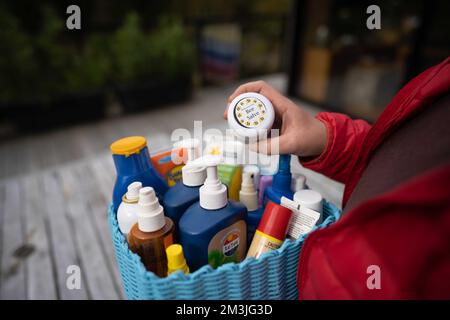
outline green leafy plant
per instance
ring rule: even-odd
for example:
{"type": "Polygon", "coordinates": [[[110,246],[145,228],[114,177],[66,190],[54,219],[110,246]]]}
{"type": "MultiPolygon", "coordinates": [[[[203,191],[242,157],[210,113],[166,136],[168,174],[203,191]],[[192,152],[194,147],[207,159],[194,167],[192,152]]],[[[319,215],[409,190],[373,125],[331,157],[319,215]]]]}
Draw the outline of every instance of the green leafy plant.
{"type": "Polygon", "coordinates": [[[34,83],[38,80],[35,75],[38,73],[38,64],[34,58],[34,49],[31,43],[31,39],[21,28],[16,18],[4,7],[0,7],[0,97],[0,101],[5,102],[13,101],[18,97],[24,97],[31,96],[36,94],[34,83]]]}
{"type": "Polygon", "coordinates": [[[181,24],[175,20],[162,20],[151,34],[146,34],[142,29],[138,14],[132,12],[127,15],[123,24],[115,33],[112,38],[111,46],[114,63],[114,70],[116,81],[124,83],[134,82],[156,78],[162,80],[175,79],[181,75],[188,75],[193,71],[194,51],[193,46],[187,37],[181,24]]]}

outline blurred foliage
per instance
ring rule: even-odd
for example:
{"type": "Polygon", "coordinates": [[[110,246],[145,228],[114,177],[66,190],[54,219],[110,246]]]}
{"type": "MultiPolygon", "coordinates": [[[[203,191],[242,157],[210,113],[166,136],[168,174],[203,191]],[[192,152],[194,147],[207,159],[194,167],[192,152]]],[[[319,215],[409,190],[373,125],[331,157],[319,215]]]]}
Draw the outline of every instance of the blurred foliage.
{"type": "Polygon", "coordinates": [[[153,77],[166,80],[176,79],[179,75],[187,75],[193,71],[194,53],[194,47],[185,34],[182,24],[176,20],[162,19],[153,33],[148,34],[144,32],[141,26],[139,16],[134,12],[127,15],[123,24],[112,36],[111,47],[114,64],[114,72],[116,80],[127,83],[139,80],[143,80],[153,77]]]}
{"type": "Polygon", "coordinates": [[[27,96],[34,88],[29,86],[36,80],[36,75],[38,72],[38,66],[37,62],[34,58],[34,49],[31,43],[31,38],[21,31],[18,21],[6,10],[0,6],[0,50],[3,54],[0,54],[0,99],[4,101],[9,101],[16,97],[27,96]]]}
{"type": "Polygon", "coordinates": [[[5,102],[31,100],[47,101],[63,95],[97,90],[111,83],[130,83],[154,79],[158,81],[175,79],[181,76],[190,75],[193,69],[194,57],[194,48],[184,31],[182,24],[176,19],[162,19],[150,34],[145,32],[141,26],[139,16],[135,13],[127,14],[123,23],[114,33],[93,33],[88,35],[81,44],[64,42],[65,23],[64,16],[58,16],[50,6],[42,6],[42,25],[33,37],[23,30],[18,21],[6,8],[0,8],[0,48],[3,53],[0,57],[0,101],[5,102]]]}

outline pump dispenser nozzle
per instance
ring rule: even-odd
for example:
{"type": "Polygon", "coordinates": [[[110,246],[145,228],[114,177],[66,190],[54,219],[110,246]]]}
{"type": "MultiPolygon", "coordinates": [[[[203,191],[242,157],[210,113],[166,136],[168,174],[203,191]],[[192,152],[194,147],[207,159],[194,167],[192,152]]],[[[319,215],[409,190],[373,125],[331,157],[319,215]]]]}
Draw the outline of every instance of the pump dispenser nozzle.
{"type": "Polygon", "coordinates": [[[159,203],[154,190],[152,187],[145,187],[139,190],[139,197],[137,213],[138,213],[138,226],[141,231],[146,232],[153,232],[159,230],[164,227],[165,223],[165,218],[163,208],[159,203]]]}
{"type": "Polygon", "coordinates": [[[203,185],[199,190],[199,198],[200,206],[205,209],[210,210],[215,210],[220,209],[226,206],[228,202],[227,193],[227,189],[224,184],[222,184],[218,177],[217,166],[223,162],[223,157],[219,155],[206,155],[197,159],[186,164],[187,169],[203,167],[206,167],[207,177],[203,185]]]}
{"type": "MultiPolygon", "coordinates": [[[[206,168],[204,167],[190,168],[185,165],[182,169],[182,181],[184,185],[193,187],[195,186],[199,186],[203,184],[206,178],[206,168]]],[[[186,150],[188,155],[187,163],[189,163],[197,158],[199,145],[200,144],[198,139],[185,139],[175,144],[174,147],[178,148],[182,148],[186,150]]]]}
{"type": "Polygon", "coordinates": [[[130,184],[127,188],[127,192],[125,196],[126,200],[131,201],[137,201],[139,197],[139,191],[142,187],[142,183],[137,181],[130,184]]]}

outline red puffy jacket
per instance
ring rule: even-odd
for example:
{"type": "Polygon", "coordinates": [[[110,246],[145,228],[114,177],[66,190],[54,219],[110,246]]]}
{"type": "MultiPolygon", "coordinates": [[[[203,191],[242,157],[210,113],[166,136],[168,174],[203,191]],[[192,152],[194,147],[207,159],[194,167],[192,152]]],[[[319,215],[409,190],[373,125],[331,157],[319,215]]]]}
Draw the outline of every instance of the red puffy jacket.
{"type": "MultiPolygon", "coordinates": [[[[450,164],[428,171],[404,182],[399,186],[354,207],[337,222],[328,228],[315,231],[308,236],[301,251],[297,279],[300,299],[407,299],[450,298],[450,164]]],[[[373,126],[359,120],[354,121],[344,115],[332,113],[322,113],[317,116],[328,128],[328,144],[323,154],[316,159],[302,164],[308,168],[345,183],[343,206],[347,203],[375,151],[400,125],[432,103],[435,99],[450,91],[450,57],[440,64],[427,70],[411,81],[398,93],[373,126]]]]}

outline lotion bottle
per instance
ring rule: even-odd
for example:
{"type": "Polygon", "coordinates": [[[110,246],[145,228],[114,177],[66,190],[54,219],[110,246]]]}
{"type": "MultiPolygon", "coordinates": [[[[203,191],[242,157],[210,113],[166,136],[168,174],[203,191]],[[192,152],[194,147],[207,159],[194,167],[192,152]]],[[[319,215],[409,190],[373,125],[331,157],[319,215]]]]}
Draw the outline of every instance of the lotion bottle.
{"type": "MultiPolygon", "coordinates": [[[[187,209],[191,205],[199,200],[199,189],[206,179],[206,167],[194,167],[184,166],[182,169],[182,182],[178,183],[167,192],[164,197],[163,203],[166,214],[177,226],[181,217],[187,209]]],[[[196,139],[189,139],[181,141],[181,142],[175,146],[187,149],[188,157],[187,164],[188,164],[195,159],[197,150],[200,142],[196,139]]]]}
{"type": "Polygon", "coordinates": [[[166,277],[168,264],[166,253],[166,248],[173,244],[173,235],[174,225],[171,219],[164,216],[164,212],[162,207],[159,203],[153,188],[149,187],[144,187],[139,191],[138,212],[138,222],[133,226],[128,235],[128,241],[130,250],[139,255],[147,270],[153,272],[160,277],[166,277]]]}
{"type": "Polygon", "coordinates": [[[137,221],[138,218],[137,215],[139,192],[142,187],[142,182],[134,182],[129,185],[127,189],[127,193],[122,197],[122,201],[118,208],[117,214],[117,218],[120,231],[126,236],[127,236],[130,230],[137,221]]]}
{"type": "Polygon", "coordinates": [[[245,257],[246,249],[247,225],[246,227],[247,209],[241,203],[228,200],[227,193],[227,188],[220,181],[218,177],[217,167],[220,162],[220,156],[207,155],[192,162],[191,166],[205,166],[207,169],[207,178],[204,184],[200,189],[199,201],[190,206],[181,218],[179,224],[180,236],[180,240],[183,247],[186,259],[191,271],[195,271],[204,265],[209,264],[214,267],[230,262],[241,262],[245,257]]]}

